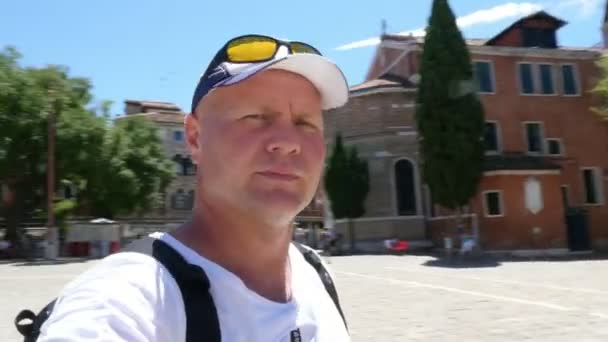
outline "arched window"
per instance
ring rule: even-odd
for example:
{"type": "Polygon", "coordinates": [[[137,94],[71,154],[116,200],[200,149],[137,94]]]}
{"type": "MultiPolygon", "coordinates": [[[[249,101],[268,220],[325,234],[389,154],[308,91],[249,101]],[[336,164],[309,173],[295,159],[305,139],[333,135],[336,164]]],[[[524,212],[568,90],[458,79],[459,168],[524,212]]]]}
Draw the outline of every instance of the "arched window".
{"type": "Polygon", "coordinates": [[[415,216],[417,213],[417,208],[415,180],[415,169],[413,163],[406,159],[401,159],[396,163],[394,167],[397,207],[397,212],[399,216],[415,216]]]}

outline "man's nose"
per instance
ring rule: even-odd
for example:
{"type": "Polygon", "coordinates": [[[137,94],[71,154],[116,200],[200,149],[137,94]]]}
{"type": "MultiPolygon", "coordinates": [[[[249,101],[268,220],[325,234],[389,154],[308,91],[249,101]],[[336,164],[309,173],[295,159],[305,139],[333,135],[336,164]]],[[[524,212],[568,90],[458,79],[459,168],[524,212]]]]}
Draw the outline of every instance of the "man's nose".
{"type": "Polygon", "coordinates": [[[274,125],[270,134],[266,147],[267,151],[271,153],[278,153],[284,155],[293,155],[301,153],[301,144],[298,133],[294,124],[290,123],[291,124],[286,124],[274,125]]]}

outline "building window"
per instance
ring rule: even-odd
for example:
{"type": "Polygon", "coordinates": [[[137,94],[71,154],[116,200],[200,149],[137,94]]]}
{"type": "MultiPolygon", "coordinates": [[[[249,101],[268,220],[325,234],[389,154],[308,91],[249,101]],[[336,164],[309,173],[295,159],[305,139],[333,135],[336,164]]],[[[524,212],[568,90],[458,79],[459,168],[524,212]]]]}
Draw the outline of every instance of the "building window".
{"type": "Polygon", "coordinates": [[[583,176],[585,195],[585,203],[593,205],[602,204],[603,202],[603,195],[601,173],[601,168],[586,168],[582,170],[583,176]]]}
{"type": "Polygon", "coordinates": [[[194,190],[190,190],[188,193],[187,198],[187,207],[188,209],[192,209],[194,205],[195,196],[195,192],[194,190]]]}
{"type": "Polygon", "coordinates": [[[397,198],[397,211],[399,216],[415,216],[417,213],[416,196],[415,191],[414,164],[408,160],[402,159],[396,163],[394,168],[397,198]]]}
{"type": "Polygon", "coordinates": [[[522,94],[534,94],[534,81],[532,64],[526,63],[520,63],[519,67],[520,89],[522,94]]]}
{"type": "Polygon", "coordinates": [[[555,94],[554,75],[553,70],[553,66],[549,64],[540,64],[539,67],[542,94],[551,95],[555,94]]]}
{"type": "Polygon", "coordinates": [[[528,153],[541,154],[543,153],[543,140],[544,142],[542,131],[541,123],[534,123],[528,122],[530,123],[525,123],[525,132],[526,136],[527,148],[528,153]]]}
{"type": "Polygon", "coordinates": [[[555,33],[555,29],[545,28],[522,28],[523,47],[557,48],[557,42],[555,33]]]}
{"type": "Polygon", "coordinates": [[[183,158],[181,162],[182,170],[181,174],[185,176],[194,175],[196,174],[196,166],[189,157],[185,157],[187,158],[183,158]]]}
{"type": "Polygon", "coordinates": [[[498,122],[491,122],[487,121],[489,122],[485,122],[484,139],[484,144],[486,153],[499,153],[500,151],[499,141],[498,134],[498,122]]]}
{"type": "Polygon", "coordinates": [[[177,154],[172,159],[175,163],[176,170],[176,174],[182,176],[196,175],[197,167],[192,161],[189,156],[183,157],[179,154],[177,154]]]}
{"type": "MultiPolygon", "coordinates": [[[[518,68],[520,87],[520,93],[523,95],[531,95],[535,94],[546,95],[557,95],[556,76],[556,68],[551,64],[518,63],[518,68]]],[[[574,69],[572,65],[562,65],[561,70],[564,89],[564,94],[569,95],[578,95],[578,88],[574,73],[574,69]]]]}
{"type": "Polygon", "coordinates": [[[492,65],[490,62],[480,61],[476,61],[474,64],[474,74],[477,87],[477,91],[481,93],[494,93],[493,74],[492,65]]]}
{"type": "Polygon", "coordinates": [[[578,83],[577,78],[576,71],[573,65],[562,65],[561,68],[562,73],[563,91],[564,95],[579,95],[578,83]]]}
{"type": "Polygon", "coordinates": [[[502,191],[485,191],[483,197],[484,195],[484,201],[485,217],[499,217],[504,216],[503,210],[502,191]]]}
{"type": "Polygon", "coordinates": [[[553,138],[545,140],[547,141],[547,153],[550,155],[555,156],[559,156],[563,155],[563,150],[562,143],[561,139],[560,139],[553,138]]]}
{"type": "Polygon", "coordinates": [[[183,142],[184,140],[184,136],[183,131],[174,131],[173,133],[174,141],[179,142],[183,142]]]}
{"type": "Polygon", "coordinates": [[[183,189],[178,189],[176,193],[172,195],[172,207],[173,209],[182,210],[188,209],[188,199],[186,194],[185,194],[183,189]]]}

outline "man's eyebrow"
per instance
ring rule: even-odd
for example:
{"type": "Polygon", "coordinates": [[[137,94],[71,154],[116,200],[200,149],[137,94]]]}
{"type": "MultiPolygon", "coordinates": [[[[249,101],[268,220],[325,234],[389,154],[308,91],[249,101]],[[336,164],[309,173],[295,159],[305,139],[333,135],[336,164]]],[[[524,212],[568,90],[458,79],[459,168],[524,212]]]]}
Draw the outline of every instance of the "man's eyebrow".
{"type": "Polygon", "coordinates": [[[299,117],[307,117],[305,118],[311,117],[315,117],[319,114],[322,115],[322,111],[319,111],[319,113],[313,112],[315,111],[302,110],[298,111],[294,110],[293,106],[293,102],[289,104],[290,112],[292,113],[299,117]]]}
{"type": "Polygon", "coordinates": [[[260,109],[261,114],[264,114],[272,116],[276,116],[281,114],[281,112],[276,110],[272,108],[266,104],[263,105],[259,107],[260,109]]]}

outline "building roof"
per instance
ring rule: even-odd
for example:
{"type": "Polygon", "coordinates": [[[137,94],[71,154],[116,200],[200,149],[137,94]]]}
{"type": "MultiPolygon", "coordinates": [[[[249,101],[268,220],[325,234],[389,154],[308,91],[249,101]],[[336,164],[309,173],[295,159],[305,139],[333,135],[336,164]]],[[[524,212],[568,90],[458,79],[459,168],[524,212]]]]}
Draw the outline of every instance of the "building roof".
{"type": "Polygon", "coordinates": [[[391,34],[385,33],[380,37],[382,42],[383,40],[398,41],[417,41],[422,37],[418,36],[409,35],[397,34],[391,34]]]}
{"type": "Polygon", "coordinates": [[[519,153],[505,153],[505,154],[494,156],[486,156],[483,167],[484,171],[513,170],[560,170],[561,168],[559,165],[554,163],[547,158],[527,155],[519,153]]]}
{"type": "Polygon", "coordinates": [[[183,124],[184,122],[185,114],[181,112],[148,112],[142,113],[130,114],[116,118],[116,120],[121,120],[131,118],[143,118],[150,121],[160,123],[172,123],[183,124]]]}
{"type": "MultiPolygon", "coordinates": [[[[400,41],[398,42],[407,41],[414,41],[419,44],[424,44],[425,36],[417,36],[397,34],[384,34],[380,37],[383,42],[384,40],[391,41],[400,41]]],[[[465,40],[466,44],[476,46],[484,45],[488,40],[480,38],[470,38],[465,40]]]]}
{"type": "Polygon", "coordinates": [[[156,101],[150,101],[130,100],[123,101],[127,104],[134,104],[143,107],[163,109],[165,109],[173,111],[181,111],[181,107],[180,109],[176,104],[170,102],[156,101]]]}
{"type": "MultiPolygon", "coordinates": [[[[557,49],[549,49],[553,51],[558,50],[564,51],[581,52],[589,52],[608,53],[607,49],[603,47],[603,43],[598,43],[593,46],[589,47],[565,46],[561,46],[557,49]]],[[[469,47],[494,48],[515,48],[513,47],[497,47],[487,43],[491,41],[487,39],[476,38],[468,39],[464,40],[469,47]]],[[[402,37],[398,35],[385,35],[386,40],[391,41],[404,41],[400,39],[393,39],[393,37],[402,37]]],[[[416,37],[417,44],[423,45],[424,41],[424,37],[416,37]]],[[[539,49],[535,48],[521,47],[521,49],[528,49],[527,51],[533,50],[538,51],[539,49]]]]}
{"type": "Polygon", "coordinates": [[[510,31],[515,28],[520,26],[527,21],[537,19],[543,19],[547,20],[552,21],[557,29],[562,27],[567,24],[567,22],[556,17],[551,15],[544,11],[540,11],[522,18],[516,21],[492,38],[487,41],[484,45],[492,45],[510,31]]]}
{"type": "Polygon", "coordinates": [[[408,80],[396,75],[389,74],[385,74],[379,78],[367,81],[354,86],[350,87],[350,93],[354,94],[375,89],[386,88],[415,88],[414,84],[408,80]]]}

